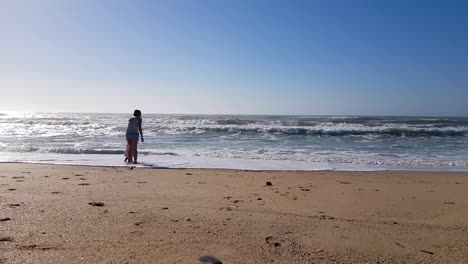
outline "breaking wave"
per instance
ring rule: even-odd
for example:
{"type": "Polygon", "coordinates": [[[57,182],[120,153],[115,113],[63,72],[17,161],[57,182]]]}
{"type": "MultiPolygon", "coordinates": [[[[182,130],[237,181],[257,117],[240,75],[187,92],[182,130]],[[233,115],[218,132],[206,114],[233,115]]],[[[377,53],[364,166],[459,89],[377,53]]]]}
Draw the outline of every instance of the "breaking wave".
{"type": "MultiPolygon", "coordinates": [[[[110,155],[124,155],[126,150],[106,149],[101,149],[79,148],[41,148],[29,146],[19,146],[17,147],[8,147],[4,150],[8,150],[10,152],[33,152],[42,153],[65,154],[79,154],[110,155]]],[[[178,156],[179,154],[172,152],[168,152],[148,151],[144,150],[139,152],[139,154],[144,155],[161,155],[174,156],[178,156]]]]}
{"type": "Polygon", "coordinates": [[[452,128],[447,128],[443,129],[437,128],[430,129],[408,128],[357,127],[353,128],[338,128],[332,127],[328,128],[312,127],[266,127],[232,126],[187,126],[185,127],[160,127],[152,129],[151,132],[165,134],[181,134],[185,133],[198,134],[212,133],[225,134],[233,134],[237,135],[242,134],[267,134],[289,136],[359,136],[368,135],[385,136],[408,137],[451,137],[468,136],[468,129],[452,128]]]}

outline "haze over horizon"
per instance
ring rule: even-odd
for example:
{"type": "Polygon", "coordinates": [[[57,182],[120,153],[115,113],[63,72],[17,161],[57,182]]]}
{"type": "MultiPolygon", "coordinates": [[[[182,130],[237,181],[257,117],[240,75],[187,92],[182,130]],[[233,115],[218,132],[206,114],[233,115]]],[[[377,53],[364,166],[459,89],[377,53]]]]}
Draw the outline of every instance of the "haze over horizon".
{"type": "Polygon", "coordinates": [[[0,112],[72,112],[127,113],[138,107],[145,113],[202,114],[340,115],[445,116],[468,116],[468,31],[468,2],[460,1],[262,1],[119,1],[70,1],[47,0],[43,1],[1,1],[0,6],[0,112]]]}

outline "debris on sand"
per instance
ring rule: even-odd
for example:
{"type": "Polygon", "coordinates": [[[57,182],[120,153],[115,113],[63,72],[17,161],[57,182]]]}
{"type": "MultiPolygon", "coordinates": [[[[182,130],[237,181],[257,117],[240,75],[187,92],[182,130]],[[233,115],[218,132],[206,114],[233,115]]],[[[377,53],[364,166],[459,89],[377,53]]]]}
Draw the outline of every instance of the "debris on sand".
{"type": "Polygon", "coordinates": [[[426,253],[432,255],[435,253],[430,251],[424,250],[420,250],[421,252],[426,253]]]}
{"type": "Polygon", "coordinates": [[[406,247],[397,242],[395,242],[396,245],[402,248],[404,248],[406,247]]]}
{"type": "Polygon", "coordinates": [[[271,182],[267,181],[266,184],[266,186],[273,186],[273,184],[271,182]]]}
{"type": "Polygon", "coordinates": [[[87,204],[94,206],[99,207],[105,206],[104,205],[104,203],[100,202],[91,202],[87,204]]]}

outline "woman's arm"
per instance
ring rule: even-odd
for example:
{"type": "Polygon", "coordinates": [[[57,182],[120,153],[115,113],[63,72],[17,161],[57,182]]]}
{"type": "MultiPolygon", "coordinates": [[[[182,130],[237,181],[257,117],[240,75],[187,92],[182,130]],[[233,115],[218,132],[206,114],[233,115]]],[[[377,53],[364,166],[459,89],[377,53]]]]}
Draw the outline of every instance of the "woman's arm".
{"type": "Polygon", "coordinates": [[[140,117],[139,121],[138,128],[141,138],[141,142],[144,142],[144,139],[142,129],[142,120],[140,117]]]}

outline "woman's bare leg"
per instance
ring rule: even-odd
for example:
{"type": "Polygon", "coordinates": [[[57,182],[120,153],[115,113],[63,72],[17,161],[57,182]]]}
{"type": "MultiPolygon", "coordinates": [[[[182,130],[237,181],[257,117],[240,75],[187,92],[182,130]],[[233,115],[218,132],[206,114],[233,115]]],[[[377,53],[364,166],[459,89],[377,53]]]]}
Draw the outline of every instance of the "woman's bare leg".
{"type": "Polygon", "coordinates": [[[134,144],[133,153],[133,155],[134,159],[133,158],[134,163],[137,163],[138,153],[137,149],[138,141],[136,141],[132,144],[134,144]]]}
{"type": "Polygon", "coordinates": [[[133,142],[130,140],[126,141],[128,142],[129,151],[128,152],[128,156],[127,158],[129,163],[133,163],[133,150],[132,152],[133,148],[133,142]]]}

